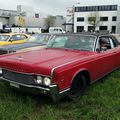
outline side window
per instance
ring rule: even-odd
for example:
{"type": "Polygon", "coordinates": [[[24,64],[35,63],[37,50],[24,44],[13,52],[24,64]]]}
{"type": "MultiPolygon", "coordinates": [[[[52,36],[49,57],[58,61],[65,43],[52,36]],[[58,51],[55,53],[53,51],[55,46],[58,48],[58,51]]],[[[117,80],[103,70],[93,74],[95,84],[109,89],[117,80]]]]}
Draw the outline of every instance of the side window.
{"type": "Polygon", "coordinates": [[[21,40],[21,36],[19,35],[13,35],[10,40],[13,41],[21,40]]]}
{"type": "Polygon", "coordinates": [[[103,36],[99,38],[99,42],[97,43],[100,45],[98,45],[101,51],[103,49],[101,48],[111,49],[111,43],[109,37],[105,36],[103,36]]]}
{"type": "Polygon", "coordinates": [[[117,47],[119,44],[117,40],[115,39],[117,38],[111,37],[110,38],[113,43],[114,47],[117,47]]]}
{"type": "Polygon", "coordinates": [[[109,40],[110,39],[111,48],[113,48],[117,46],[115,43],[116,42],[112,42],[114,41],[110,36],[109,40]]]}
{"type": "Polygon", "coordinates": [[[27,36],[23,35],[21,35],[21,41],[23,39],[27,39],[27,36]]]}
{"type": "Polygon", "coordinates": [[[20,34],[16,35],[13,35],[10,40],[12,41],[16,41],[28,38],[24,35],[18,35],[20,34]]]}

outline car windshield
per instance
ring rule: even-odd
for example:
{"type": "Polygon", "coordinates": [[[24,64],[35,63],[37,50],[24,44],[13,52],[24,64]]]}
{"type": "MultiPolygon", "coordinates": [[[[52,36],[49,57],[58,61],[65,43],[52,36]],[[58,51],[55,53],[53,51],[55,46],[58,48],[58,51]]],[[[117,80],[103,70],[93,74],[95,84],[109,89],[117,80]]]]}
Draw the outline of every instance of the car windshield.
{"type": "Polygon", "coordinates": [[[43,34],[39,34],[37,35],[33,35],[30,39],[29,37],[28,42],[38,42],[44,44],[46,44],[48,41],[50,37],[50,35],[44,35],[46,34],[41,35],[43,34]]]}
{"type": "Polygon", "coordinates": [[[63,35],[59,36],[55,36],[48,42],[47,47],[48,48],[56,48],[69,49],[78,50],[93,51],[94,45],[96,39],[97,38],[93,36],[79,35],[68,35],[70,36],[66,35],[61,36],[63,35]]]}
{"type": "Polygon", "coordinates": [[[7,41],[10,36],[8,35],[0,35],[0,41],[7,41]]]}

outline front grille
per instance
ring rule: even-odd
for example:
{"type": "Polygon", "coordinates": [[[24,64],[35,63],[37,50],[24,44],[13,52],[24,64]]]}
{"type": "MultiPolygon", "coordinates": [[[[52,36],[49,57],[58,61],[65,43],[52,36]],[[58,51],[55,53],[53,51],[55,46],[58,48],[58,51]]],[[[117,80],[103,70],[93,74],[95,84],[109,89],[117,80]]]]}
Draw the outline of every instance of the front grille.
{"type": "Polygon", "coordinates": [[[7,50],[0,50],[0,55],[5,54],[9,53],[8,52],[7,50]]]}
{"type": "Polygon", "coordinates": [[[33,75],[29,75],[15,72],[10,71],[3,69],[2,72],[3,78],[7,79],[11,81],[18,82],[24,84],[31,85],[35,84],[35,80],[34,82],[35,76],[33,75]]]}

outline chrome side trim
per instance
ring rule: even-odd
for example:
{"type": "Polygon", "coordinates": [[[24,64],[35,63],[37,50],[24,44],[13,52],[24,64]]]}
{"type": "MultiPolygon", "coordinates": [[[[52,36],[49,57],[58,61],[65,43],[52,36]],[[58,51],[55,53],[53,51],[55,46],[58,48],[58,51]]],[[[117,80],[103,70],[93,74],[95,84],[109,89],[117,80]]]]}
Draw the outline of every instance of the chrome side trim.
{"type": "MultiPolygon", "coordinates": [[[[89,56],[85,57],[81,59],[74,60],[63,64],[55,67],[51,70],[51,77],[53,77],[53,74],[55,70],[56,69],[63,66],[67,65],[71,63],[76,62],[80,60],[84,60],[85,58],[89,58],[87,57],[89,56]]],[[[94,57],[92,56],[88,57],[90,58],[94,57]]],[[[93,60],[92,59],[92,61],[93,61],[93,60]]],[[[82,64],[83,64],[83,63],[82,62],[82,64]]]]}
{"type": "MultiPolygon", "coordinates": [[[[56,68],[63,67],[61,66],[67,65],[74,62],[78,61],[79,59],[77,59],[78,60],[71,61],[67,63],[65,63],[61,65],[54,67],[51,71],[51,77],[53,77],[53,74],[56,68]]],[[[96,43],[98,38],[99,37],[97,37],[93,35],[87,35],[85,36],[90,36],[95,37],[94,48],[93,46],[93,51],[90,52],[95,52],[96,43]]],[[[86,58],[88,58],[89,57],[85,57],[85,58],[79,60],[81,60],[82,60],[86,58]]]]}
{"type": "MultiPolygon", "coordinates": [[[[66,88],[68,89],[65,89],[59,92],[59,94],[61,94],[70,90],[70,88],[66,88]]],[[[59,87],[55,84],[53,85],[48,86],[51,88],[55,87],[59,87]]]]}
{"type": "MultiPolygon", "coordinates": [[[[76,62],[80,60],[84,60],[85,58],[85,61],[80,64],[83,64],[87,61],[86,58],[88,59],[88,55],[87,57],[85,57],[81,59],[74,60],[63,64],[55,67],[51,70],[51,79],[53,76],[53,74],[55,70],[56,69],[60,67],[62,67],[71,63],[76,62]]],[[[98,56],[96,55],[98,54],[94,55],[94,54],[90,56],[89,57],[90,61],[89,59],[89,62],[95,61],[91,58],[93,58],[93,56],[98,56]]],[[[107,56],[103,56],[101,57],[100,55],[100,57],[95,60],[97,60],[101,58],[105,57],[107,56]]],[[[107,55],[108,56],[109,56],[108,52],[107,55]]],[[[106,54],[105,53],[105,55],[106,55],[106,54]]],[[[94,57],[95,58],[97,57],[94,57]]]]}
{"type": "Polygon", "coordinates": [[[64,90],[60,92],[58,93],[61,94],[70,90],[70,88],[64,90]]]}
{"type": "Polygon", "coordinates": [[[51,85],[48,87],[52,88],[53,87],[57,87],[57,85],[51,85]]]}
{"type": "Polygon", "coordinates": [[[50,91],[50,89],[48,88],[44,88],[39,86],[31,85],[27,85],[20,83],[12,81],[9,80],[2,77],[0,77],[1,80],[6,81],[10,83],[11,83],[19,85],[26,87],[33,88],[42,89],[43,90],[50,91]]]}

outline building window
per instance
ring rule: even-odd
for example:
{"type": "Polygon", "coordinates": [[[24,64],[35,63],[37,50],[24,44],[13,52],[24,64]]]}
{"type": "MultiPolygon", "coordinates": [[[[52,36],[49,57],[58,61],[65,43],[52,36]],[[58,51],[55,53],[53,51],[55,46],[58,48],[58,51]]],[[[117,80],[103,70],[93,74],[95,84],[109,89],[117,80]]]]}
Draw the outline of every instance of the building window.
{"type": "Polygon", "coordinates": [[[112,11],[117,10],[117,6],[115,5],[111,5],[111,10],[114,10],[112,11]]]}
{"type": "Polygon", "coordinates": [[[35,18],[39,18],[39,14],[36,13],[35,16],[35,18]]]}
{"type": "Polygon", "coordinates": [[[107,26],[101,26],[100,25],[99,30],[103,31],[101,30],[107,30],[107,26]]]}
{"type": "Polygon", "coordinates": [[[75,12],[82,12],[95,11],[117,11],[117,7],[119,6],[116,5],[103,5],[99,6],[87,6],[75,7],[75,12]]]}
{"type": "Polygon", "coordinates": [[[79,12],[79,7],[75,7],[75,12],[79,12]]]}
{"type": "Polygon", "coordinates": [[[108,21],[108,17],[100,17],[100,21],[108,21]]]}
{"type": "Polygon", "coordinates": [[[116,32],[116,26],[112,26],[111,28],[111,32],[114,33],[116,32]]]}
{"type": "Polygon", "coordinates": [[[84,31],[84,26],[77,26],[77,32],[81,32],[84,31]]]}
{"type": "Polygon", "coordinates": [[[78,17],[77,20],[77,22],[84,22],[84,17],[78,17]]]}
{"type": "Polygon", "coordinates": [[[88,30],[89,32],[94,31],[94,26],[88,26],[88,30]]]}
{"type": "Polygon", "coordinates": [[[112,19],[112,21],[117,21],[117,17],[115,16],[113,16],[112,19]]]}

